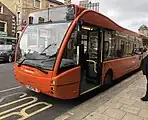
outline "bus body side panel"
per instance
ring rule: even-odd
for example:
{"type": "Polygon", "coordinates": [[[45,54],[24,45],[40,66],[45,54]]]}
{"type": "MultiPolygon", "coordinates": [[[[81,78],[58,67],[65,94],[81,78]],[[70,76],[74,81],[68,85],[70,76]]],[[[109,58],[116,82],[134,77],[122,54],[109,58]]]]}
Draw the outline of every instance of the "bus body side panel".
{"type": "Polygon", "coordinates": [[[136,55],[133,60],[135,60],[136,65],[135,68],[136,69],[140,68],[141,63],[142,59],[142,55],[136,55]]]}
{"type": "Polygon", "coordinates": [[[106,61],[103,63],[103,74],[102,78],[103,77],[102,79],[104,80],[105,75],[108,70],[111,69],[112,69],[114,77],[113,75],[113,79],[116,79],[130,72],[139,68],[141,63],[141,60],[139,59],[139,55],[134,56],[125,58],[123,58],[114,60],[106,61]]]}
{"type": "Polygon", "coordinates": [[[52,78],[53,81],[55,81],[54,96],[58,98],[65,99],[70,99],[75,98],[79,96],[79,92],[80,80],[80,76],[81,70],[80,72],[81,68],[79,67],[75,67],[75,68],[68,70],[62,73],[57,76],[52,78]]]}
{"type": "Polygon", "coordinates": [[[16,63],[14,67],[14,73],[17,81],[18,80],[21,84],[26,85],[28,85],[34,88],[36,88],[40,91],[38,92],[45,92],[50,91],[50,86],[49,88],[51,81],[53,71],[52,73],[52,71],[48,71],[48,74],[45,74],[34,68],[22,65],[21,67],[18,67],[16,63]]]}

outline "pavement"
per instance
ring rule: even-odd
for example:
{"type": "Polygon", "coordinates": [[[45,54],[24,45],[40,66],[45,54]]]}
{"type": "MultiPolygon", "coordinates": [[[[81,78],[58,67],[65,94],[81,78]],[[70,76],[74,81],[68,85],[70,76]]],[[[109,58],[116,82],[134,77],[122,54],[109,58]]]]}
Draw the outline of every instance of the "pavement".
{"type": "Polygon", "coordinates": [[[90,99],[78,106],[68,111],[64,114],[56,118],[55,120],[148,120],[148,102],[144,102],[139,99],[144,96],[146,87],[146,80],[145,75],[144,77],[141,71],[136,74],[135,74],[116,85],[104,92],[90,99]]]}

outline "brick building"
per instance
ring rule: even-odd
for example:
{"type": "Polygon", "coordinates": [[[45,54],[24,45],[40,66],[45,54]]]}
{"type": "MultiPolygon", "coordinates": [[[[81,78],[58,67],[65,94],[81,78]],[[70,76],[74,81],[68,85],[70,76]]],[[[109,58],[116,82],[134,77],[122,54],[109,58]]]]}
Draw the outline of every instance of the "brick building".
{"type": "Polygon", "coordinates": [[[0,2],[0,34],[4,34],[8,36],[12,36],[15,37],[16,35],[16,18],[15,14],[12,13],[4,4],[0,2]]]}
{"type": "Polygon", "coordinates": [[[2,2],[16,15],[17,19],[17,36],[20,36],[20,34],[22,31],[23,26],[27,25],[26,24],[26,21],[29,13],[33,11],[34,10],[42,9],[52,7],[59,5],[62,5],[63,3],[56,0],[0,0],[2,2]]]}

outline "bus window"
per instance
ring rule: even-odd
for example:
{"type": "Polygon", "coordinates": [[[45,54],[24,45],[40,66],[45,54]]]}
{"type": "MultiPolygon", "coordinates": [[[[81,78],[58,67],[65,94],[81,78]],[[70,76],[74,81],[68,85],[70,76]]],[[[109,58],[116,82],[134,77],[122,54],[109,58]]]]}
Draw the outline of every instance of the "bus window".
{"type": "Polygon", "coordinates": [[[36,24],[45,22],[49,22],[50,20],[50,22],[61,21],[70,21],[74,19],[74,6],[72,5],[68,5],[70,6],[66,6],[60,7],[50,8],[47,10],[42,10],[39,12],[34,12],[29,15],[29,24],[36,24]]]}
{"type": "Polygon", "coordinates": [[[77,39],[76,35],[77,37],[77,33],[76,28],[71,35],[70,39],[69,40],[63,55],[62,60],[60,66],[60,68],[59,73],[63,72],[74,67],[78,65],[79,57],[78,53],[79,49],[78,51],[79,47],[77,45],[77,39]]]}
{"type": "Polygon", "coordinates": [[[61,44],[68,29],[71,23],[71,20],[70,22],[52,23],[41,24],[35,25],[29,25],[24,32],[20,42],[20,52],[22,52],[18,54],[20,58],[17,59],[17,62],[20,62],[23,58],[27,58],[28,59],[23,63],[27,65],[38,66],[42,67],[44,69],[52,70],[54,66],[55,60],[56,62],[56,57],[61,44]],[[32,61],[28,60],[29,59],[33,59],[32,61]],[[40,60],[41,59],[43,60],[40,60]]]}
{"type": "Polygon", "coordinates": [[[129,56],[129,51],[128,53],[129,49],[129,44],[130,46],[128,39],[129,38],[125,35],[120,34],[119,37],[119,49],[117,53],[117,56],[120,57],[120,58],[129,56]]]}
{"type": "Polygon", "coordinates": [[[109,51],[109,43],[110,42],[106,41],[104,43],[104,58],[107,58],[109,51]]]}
{"type": "Polygon", "coordinates": [[[116,57],[116,48],[117,50],[116,44],[118,44],[116,41],[114,33],[111,31],[106,30],[105,32],[105,36],[104,49],[104,60],[108,60],[113,59],[116,57]]]}
{"type": "Polygon", "coordinates": [[[90,32],[89,45],[88,49],[89,59],[96,60],[97,60],[97,56],[98,52],[97,54],[98,50],[98,31],[92,31],[90,32]]]}

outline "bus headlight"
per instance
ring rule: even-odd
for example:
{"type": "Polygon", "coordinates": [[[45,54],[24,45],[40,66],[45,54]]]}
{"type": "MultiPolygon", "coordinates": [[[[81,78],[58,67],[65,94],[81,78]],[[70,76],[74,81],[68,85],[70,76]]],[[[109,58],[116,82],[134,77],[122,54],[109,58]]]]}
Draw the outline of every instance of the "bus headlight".
{"type": "Polygon", "coordinates": [[[55,85],[55,81],[53,80],[52,79],[51,84],[55,85]]]}

